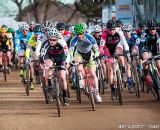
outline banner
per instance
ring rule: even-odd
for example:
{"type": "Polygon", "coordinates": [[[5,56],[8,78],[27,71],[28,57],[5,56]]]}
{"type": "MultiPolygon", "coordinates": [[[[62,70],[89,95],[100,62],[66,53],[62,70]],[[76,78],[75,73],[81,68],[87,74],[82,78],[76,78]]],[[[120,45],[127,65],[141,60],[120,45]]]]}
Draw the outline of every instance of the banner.
{"type": "Polygon", "coordinates": [[[116,3],[116,18],[119,19],[124,23],[127,23],[125,22],[133,24],[133,19],[132,4],[132,0],[116,0],[115,5],[116,3]]]}

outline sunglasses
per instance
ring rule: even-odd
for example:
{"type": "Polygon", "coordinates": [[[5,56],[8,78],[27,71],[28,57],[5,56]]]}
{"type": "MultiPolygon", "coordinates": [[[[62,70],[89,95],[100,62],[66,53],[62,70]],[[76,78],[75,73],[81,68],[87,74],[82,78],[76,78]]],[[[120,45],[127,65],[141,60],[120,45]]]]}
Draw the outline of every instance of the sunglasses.
{"type": "Polygon", "coordinates": [[[82,33],[78,34],[75,34],[78,36],[84,34],[82,33]]]}
{"type": "Polygon", "coordinates": [[[59,31],[62,31],[66,29],[64,29],[59,29],[59,31]]]}
{"type": "Polygon", "coordinates": [[[149,30],[149,31],[156,30],[156,28],[152,28],[150,29],[149,30]]]}
{"type": "Polygon", "coordinates": [[[110,28],[112,29],[108,29],[111,31],[115,31],[115,28],[110,28]]]}
{"type": "Polygon", "coordinates": [[[126,33],[132,32],[130,31],[123,31],[126,33]]]}
{"type": "Polygon", "coordinates": [[[49,39],[49,41],[51,41],[55,42],[57,39],[49,39]]]}
{"type": "Polygon", "coordinates": [[[22,32],[26,32],[24,31],[28,32],[30,30],[22,30],[22,32]]]}

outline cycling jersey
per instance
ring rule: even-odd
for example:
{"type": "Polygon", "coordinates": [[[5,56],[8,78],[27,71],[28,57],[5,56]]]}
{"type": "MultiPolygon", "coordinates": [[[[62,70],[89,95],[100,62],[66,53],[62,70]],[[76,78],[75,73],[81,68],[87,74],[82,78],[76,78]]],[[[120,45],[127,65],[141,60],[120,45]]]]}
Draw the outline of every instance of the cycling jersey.
{"type": "Polygon", "coordinates": [[[107,29],[103,31],[102,34],[100,46],[100,50],[101,54],[106,53],[107,56],[113,55],[115,53],[115,49],[118,47],[120,47],[123,51],[123,47],[125,51],[129,51],[129,47],[127,43],[126,39],[122,31],[118,30],[119,31],[116,31],[115,35],[111,36],[113,35],[110,35],[109,30],[107,29]]]}
{"type": "Polygon", "coordinates": [[[76,49],[78,52],[83,53],[87,53],[91,51],[93,49],[96,57],[97,56],[99,55],[99,51],[95,38],[91,35],[85,33],[84,35],[84,39],[82,41],[78,41],[78,36],[76,36],[71,40],[70,44],[71,52],[71,56],[73,56],[73,51],[76,49]]]}
{"type": "Polygon", "coordinates": [[[12,39],[13,38],[11,33],[6,33],[5,36],[2,37],[0,34],[0,50],[10,50],[10,45],[11,47],[9,40],[10,39],[12,39]]]}
{"type": "Polygon", "coordinates": [[[41,54],[40,57],[41,63],[44,63],[44,60],[49,59],[55,59],[53,60],[57,63],[62,62],[67,60],[68,54],[68,48],[66,42],[62,39],[58,39],[58,43],[54,46],[51,46],[47,40],[41,50],[41,54]]]}
{"type": "Polygon", "coordinates": [[[157,34],[157,31],[155,35],[150,34],[150,33],[147,35],[145,45],[144,45],[147,50],[151,51],[154,56],[158,54],[159,52],[158,48],[159,46],[157,43],[157,41],[160,37],[158,33],[157,34]]]}
{"type": "Polygon", "coordinates": [[[137,47],[138,50],[138,47],[136,46],[138,46],[140,42],[140,38],[138,36],[134,31],[133,33],[132,31],[131,36],[130,38],[126,37],[127,42],[129,46],[130,52],[132,48],[133,47],[137,47]]]}
{"type": "Polygon", "coordinates": [[[17,55],[19,51],[22,50],[26,50],[27,44],[33,33],[32,32],[28,32],[27,36],[24,36],[22,33],[21,35],[16,37],[15,40],[16,44],[15,42],[15,49],[17,55]]]}

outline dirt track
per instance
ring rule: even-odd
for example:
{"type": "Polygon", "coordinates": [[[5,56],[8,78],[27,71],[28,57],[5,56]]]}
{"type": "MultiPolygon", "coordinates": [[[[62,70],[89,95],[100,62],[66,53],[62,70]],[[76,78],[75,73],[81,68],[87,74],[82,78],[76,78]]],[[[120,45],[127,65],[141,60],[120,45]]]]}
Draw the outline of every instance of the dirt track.
{"type": "Polygon", "coordinates": [[[145,125],[140,127],[135,130],[143,129],[140,130],[150,130],[152,126],[146,126],[149,125],[158,125],[154,130],[160,129],[160,102],[155,101],[154,97],[149,93],[148,95],[145,91],[140,99],[136,98],[134,94],[129,94],[127,91],[123,92],[124,105],[120,106],[117,102],[112,102],[110,99],[110,92],[108,88],[105,92],[105,94],[103,97],[103,103],[96,105],[96,112],[92,111],[90,103],[86,97],[83,97],[81,105],[75,100],[74,91],[71,92],[70,106],[61,108],[63,113],[61,118],[57,116],[57,110],[55,104],[46,104],[43,95],[42,91],[40,87],[36,87],[35,90],[31,91],[30,96],[26,96],[24,92],[24,88],[21,82],[17,72],[12,72],[8,79],[7,83],[5,83],[3,77],[2,73],[0,73],[0,130],[123,130],[127,130],[137,126],[130,126],[133,125],[145,125]],[[125,128],[118,128],[123,127],[125,128]]]}

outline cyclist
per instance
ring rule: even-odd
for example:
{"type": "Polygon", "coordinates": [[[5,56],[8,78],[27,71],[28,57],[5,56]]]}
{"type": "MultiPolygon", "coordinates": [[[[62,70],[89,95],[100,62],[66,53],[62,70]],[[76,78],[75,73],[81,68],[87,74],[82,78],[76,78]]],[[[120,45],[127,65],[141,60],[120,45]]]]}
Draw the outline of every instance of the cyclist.
{"type": "MultiPolygon", "coordinates": [[[[87,28],[83,25],[85,24],[76,24],[74,28],[76,35],[71,41],[70,45],[71,49],[70,53],[71,55],[71,59],[74,59],[75,62],[81,62],[83,60],[89,61],[88,65],[89,69],[93,77],[94,85],[96,94],[96,98],[98,102],[102,102],[101,96],[99,95],[98,86],[98,80],[96,74],[96,69],[95,62],[93,60],[93,56],[97,57],[98,55],[99,57],[99,51],[98,46],[94,37],[86,33],[84,33],[86,29],[87,28]]],[[[83,67],[82,65],[78,65],[78,75],[80,75],[82,80],[83,80],[82,78],[84,75],[83,67]]],[[[79,84],[82,86],[80,87],[84,87],[84,81],[83,84],[79,84]]]]}
{"type": "MultiPolygon", "coordinates": [[[[109,20],[106,25],[107,29],[102,32],[102,36],[100,50],[101,54],[105,54],[104,53],[108,56],[110,56],[114,54],[116,52],[118,54],[122,54],[123,52],[123,50],[128,51],[129,51],[129,47],[124,36],[123,32],[120,29],[117,33],[116,31],[116,27],[117,27],[116,21],[112,20],[109,20]]],[[[107,62],[106,65],[107,65],[109,81],[111,89],[111,97],[113,100],[113,97],[115,94],[114,82],[113,77],[114,77],[113,72],[113,58],[109,58],[105,61],[107,62]]],[[[119,56],[120,65],[122,70],[122,77],[125,82],[126,80],[125,63],[124,57],[125,56],[119,56]]]]}
{"type": "Polygon", "coordinates": [[[29,30],[30,32],[34,32],[34,27],[35,29],[36,23],[34,21],[30,21],[32,22],[29,24],[29,30]]]}
{"type": "Polygon", "coordinates": [[[14,48],[13,41],[13,37],[11,33],[7,33],[7,28],[3,26],[3,27],[0,28],[0,67],[2,70],[2,59],[3,51],[7,51],[7,55],[9,59],[9,65],[12,66],[11,60],[12,56],[11,55],[11,51],[12,53],[14,48]]]}
{"type": "MultiPolygon", "coordinates": [[[[157,24],[157,22],[153,19],[149,20],[147,22],[148,31],[149,31],[146,37],[145,42],[146,43],[142,44],[144,46],[140,48],[140,53],[142,56],[143,60],[148,59],[150,57],[149,52],[151,52],[153,56],[160,54],[159,48],[160,44],[159,46],[160,43],[157,44],[157,42],[160,37],[156,30],[157,24]]],[[[146,64],[144,64],[144,69],[145,81],[148,85],[149,84],[151,83],[150,79],[148,75],[148,72],[146,64]]],[[[156,66],[159,72],[160,72],[160,59],[158,58],[154,61],[156,62],[156,66]]]]}
{"type": "MultiPolygon", "coordinates": [[[[98,46],[100,46],[101,37],[102,29],[100,25],[95,25],[94,27],[93,34],[92,34],[96,41],[98,46]]],[[[104,61],[102,57],[101,59],[101,62],[103,69],[104,72],[108,71],[106,69],[105,59],[104,61]]],[[[106,83],[106,73],[104,73],[104,80],[106,83]]]]}
{"type": "Polygon", "coordinates": [[[36,47],[35,53],[38,58],[40,55],[40,51],[43,45],[47,40],[48,38],[47,39],[48,33],[47,32],[50,28],[54,27],[53,26],[52,22],[48,21],[47,21],[43,23],[42,28],[42,33],[38,35],[36,47]]]}
{"type": "MultiPolygon", "coordinates": [[[[53,28],[48,31],[48,39],[45,44],[45,45],[49,44],[47,45],[49,46],[44,46],[43,50],[45,50],[44,55],[41,55],[41,61],[42,63],[45,62],[45,65],[48,67],[52,67],[55,62],[57,66],[61,66],[62,67],[58,67],[60,77],[60,81],[59,81],[61,88],[62,86],[63,93],[63,97],[64,103],[65,105],[69,105],[69,101],[67,95],[67,89],[66,72],[65,63],[67,59],[68,48],[66,43],[62,38],[61,40],[61,35],[59,31],[57,29],[53,28]]],[[[51,70],[47,70],[47,75],[46,77],[48,81],[46,84],[48,84],[48,88],[50,88],[51,82],[51,78],[52,72],[51,70]]]]}
{"type": "Polygon", "coordinates": [[[15,49],[17,56],[18,60],[19,58],[20,69],[21,67],[20,72],[20,76],[23,76],[23,70],[22,66],[21,66],[24,60],[24,58],[20,58],[20,56],[25,56],[25,53],[29,38],[30,39],[32,35],[31,31],[30,33],[29,30],[29,25],[27,23],[23,23],[21,26],[21,28],[20,28],[22,33],[19,33],[21,34],[15,37],[15,49]]]}
{"type": "MultiPolygon", "coordinates": [[[[134,54],[138,55],[138,45],[140,41],[139,37],[138,36],[135,32],[132,32],[133,28],[131,24],[129,23],[125,23],[122,27],[122,29],[125,35],[127,42],[129,46],[130,52],[130,54],[134,54]]],[[[132,88],[133,82],[131,78],[131,72],[130,63],[128,63],[127,66],[127,79],[129,92],[132,93],[133,91],[133,86],[132,88]]]]}
{"type": "Polygon", "coordinates": [[[41,25],[37,24],[34,28],[34,34],[32,34],[28,41],[28,43],[26,47],[25,58],[26,56],[26,61],[28,61],[30,66],[31,73],[30,80],[31,81],[30,88],[33,89],[34,89],[33,79],[34,77],[34,64],[33,60],[38,60],[38,58],[35,53],[37,41],[38,35],[41,34],[41,25]]]}

